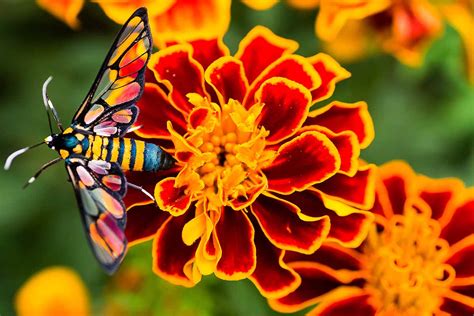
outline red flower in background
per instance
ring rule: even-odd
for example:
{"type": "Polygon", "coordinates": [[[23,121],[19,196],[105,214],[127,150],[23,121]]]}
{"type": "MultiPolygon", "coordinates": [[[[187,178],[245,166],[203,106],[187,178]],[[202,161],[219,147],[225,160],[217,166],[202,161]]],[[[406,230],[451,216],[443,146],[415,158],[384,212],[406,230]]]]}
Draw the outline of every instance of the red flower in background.
{"type": "Polygon", "coordinates": [[[325,243],[315,256],[306,256],[292,252],[286,254],[284,261],[302,277],[302,283],[294,292],[284,297],[270,301],[271,307],[284,312],[292,312],[319,303],[308,315],[415,315],[472,315],[474,311],[474,224],[474,188],[466,189],[458,179],[432,179],[418,175],[404,162],[391,162],[379,168],[376,186],[376,199],[372,212],[377,216],[367,239],[357,250],[344,248],[334,243],[325,243]]]}
{"type": "Polygon", "coordinates": [[[373,206],[373,166],[359,164],[359,151],[369,145],[374,135],[372,122],[364,102],[350,104],[335,101],[311,111],[312,104],[331,97],[338,81],[348,78],[349,74],[327,55],[320,54],[307,58],[294,54],[298,43],[278,37],[265,28],[257,26],[241,41],[238,52],[233,56],[221,41],[203,40],[168,46],[152,56],[144,95],[138,104],[141,112],[136,125],[142,127],[135,132],[140,137],[154,140],[174,156],[177,161],[176,168],[159,174],[129,174],[130,181],[155,192],[158,207],[132,191],[126,197],[129,207],[126,234],[131,244],[153,239],[153,269],[158,275],[175,284],[193,286],[205,275],[213,273],[221,279],[232,280],[250,278],[265,297],[280,297],[295,289],[300,283],[300,277],[281,260],[287,250],[308,254],[314,253],[326,239],[348,247],[357,247],[365,237],[373,215],[363,210],[373,206]]]}

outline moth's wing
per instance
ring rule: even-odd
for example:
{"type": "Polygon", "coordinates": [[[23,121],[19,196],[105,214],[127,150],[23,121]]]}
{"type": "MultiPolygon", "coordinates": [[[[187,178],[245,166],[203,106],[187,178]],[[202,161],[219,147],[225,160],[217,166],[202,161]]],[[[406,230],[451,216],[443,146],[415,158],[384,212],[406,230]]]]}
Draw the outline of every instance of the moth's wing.
{"type": "Polygon", "coordinates": [[[134,12],[124,25],[117,36],[90,90],[82,104],[74,116],[72,122],[72,126],[106,136],[122,136],[136,119],[138,112],[135,102],[140,98],[144,87],[144,77],[146,66],[152,51],[152,39],[149,27],[146,8],[141,8],[134,12]]]}
{"type": "Polygon", "coordinates": [[[123,259],[127,249],[127,241],[125,236],[126,214],[126,209],[122,199],[126,189],[126,180],[118,164],[101,161],[87,160],[80,158],[68,158],[66,161],[66,168],[74,188],[76,197],[80,210],[82,220],[87,238],[96,258],[107,273],[111,274],[115,272],[123,259]]]}

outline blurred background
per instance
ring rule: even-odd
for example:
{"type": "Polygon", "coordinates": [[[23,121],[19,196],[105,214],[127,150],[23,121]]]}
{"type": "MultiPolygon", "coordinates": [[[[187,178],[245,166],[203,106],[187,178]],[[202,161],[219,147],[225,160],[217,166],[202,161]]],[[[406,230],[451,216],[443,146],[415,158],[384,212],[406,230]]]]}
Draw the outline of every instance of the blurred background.
{"type": "MultiPolygon", "coordinates": [[[[46,147],[40,147],[16,160],[9,172],[0,170],[0,315],[14,314],[13,302],[16,291],[27,278],[42,268],[53,265],[68,265],[80,274],[89,290],[94,314],[125,315],[275,315],[250,281],[224,282],[208,276],[192,290],[166,284],[151,273],[151,243],[131,248],[119,273],[111,279],[102,272],[92,255],[85,240],[73,192],[64,169],[60,164],[50,169],[31,186],[23,191],[22,185],[42,164],[57,156],[46,147]]],[[[365,160],[379,164],[394,159],[405,159],[416,171],[432,177],[459,177],[469,186],[474,185],[474,90],[464,79],[461,42],[455,31],[447,27],[441,39],[435,42],[429,51],[423,66],[417,69],[406,68],[389,55],[374,56],[359,62],[345,66],[353,76],[338,85],[333,99],[349,102],[367,100],[375,124],[376,138],[372,145],[362,153],[365,160]]],[[[64,123],[68,123],[88,90],[120,26],[109,20],[96,4],[87,3],[80,15],[81,26],[76,32],[38,7],[34,1],[0,1],[0,114],[1,120],[0,157],[2,161],[14,150],[40,141],[48,135],[48,126],[41,99],[41,85],[50,74],[54,77],[49,89],[49,94],[64,123]]],[[[300,44],[299,54],[308,56],[320,51],[320,45],[314,34],[315,11],[298,11],[281,3],[266,12],[254,11],[234,0],[231,25],[224,40],[234,53],[240,40],[253,26],[260,24],[270,27],[276,34],[297,40],[300,44]]]]}

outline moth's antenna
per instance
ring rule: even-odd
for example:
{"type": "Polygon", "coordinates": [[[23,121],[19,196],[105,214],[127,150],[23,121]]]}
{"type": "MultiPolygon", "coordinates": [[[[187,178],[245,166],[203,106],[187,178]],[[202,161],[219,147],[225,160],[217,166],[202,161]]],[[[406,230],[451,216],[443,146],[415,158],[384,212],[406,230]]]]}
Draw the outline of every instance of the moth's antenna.
{"type": "Polygon", "coordinates": [[[48,114],[48,119],[50,126],[51,133],[52,135],[51,121],[49,116],[49,112],[50,110],[53,116],[53,117],[56,122],[57,126],[61,132],[64,131],[57,112],[47,94],[47,88],[49,84],[53,78],[51,75],[44,83],[43,85],[42,92],[44,105],[48,114]]]}
{"type": "Polygon", "coordinates": [[[4,166],[4,170],[9,170],[10,167],[14,159],[18,156],[22,154],[31,149],[41,145],[45,143],[44,141],[37,144],[27,147],[20,149],[14,152],[8,156],[5,162],[4,166]]]}
{"type": "Polygon", "coordinates": [[[42,172],[51,166],[62,160],[61,156],[50,161],[42,166],[41,167],[27,182],[23,187],[24,190],[28,185],[29,185],[33,183],[39,176],[42,172]]]}

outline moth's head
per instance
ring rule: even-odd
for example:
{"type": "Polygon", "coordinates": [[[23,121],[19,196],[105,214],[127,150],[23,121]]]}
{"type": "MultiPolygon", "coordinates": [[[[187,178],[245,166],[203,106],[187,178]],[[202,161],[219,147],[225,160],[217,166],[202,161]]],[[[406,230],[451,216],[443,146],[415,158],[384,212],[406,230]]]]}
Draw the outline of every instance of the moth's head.
{"type": "Polygon", "coordinates": [[[45,138],[44,141],[48,147],[54,150],[57,150],[58,148],[58,146],[59,134],[52,134],[45,138]]]}

